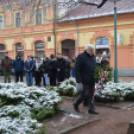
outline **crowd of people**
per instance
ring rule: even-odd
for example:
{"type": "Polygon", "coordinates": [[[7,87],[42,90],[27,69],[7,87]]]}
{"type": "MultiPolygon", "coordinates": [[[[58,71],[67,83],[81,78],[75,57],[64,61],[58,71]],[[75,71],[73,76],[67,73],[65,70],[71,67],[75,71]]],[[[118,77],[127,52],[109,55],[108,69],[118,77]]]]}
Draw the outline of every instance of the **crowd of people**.
{"type": "MultiPolygon", "coordinates": [[[[4,80],[5,84],[6,82],[10,83],[11,82],[11,78],[10,77],[12,68],[14,69],[15,75],[15,82],[23,82],[23,78],[24,72],[25,70],[27,85],[32,87],[33,83],[37,86],[41,86],[41,82],[44,86],[52,85],[50,86],[54,86],[61,82],[62,82],[66,79],[68,79],[71,75],[71,77],[75,77],[75,57],[71,59],[70,60],[68,56],[64,56],[60,53],[56,53],[58,54],[56,56],[52,54],[50,57],[46,57],[44,54],[44,58],[39,57],[37,56],[35,57],[31,56],[27,56],[27,60],[25,61],[21,59],[20,55],[17,55],[15,60],[12,60],[8,55],[8,51],[7,53],[6,51],[5,56],[1,61],[1,68],[3,71],[4,77],[5,75],[4,80]],[[34,83],[33,81],[34,78],[34,83]]],[[[107,57],[107,56],[106,52],[101,53],[97,54],[96,59],[96,66],[105,66],[109,65],[109,60],[107,57]]]]}
{"type": "Polygon", "coordinates": [[[12,60],[8,55],[8,51],[7,53],[6,51],[5,56],[1,61],[1,67],[4,73],[4,82],[7,83],[7,82],[10,83],[11,82],[11,78],[10,77],[12,68],[14,69],[15,75],[15,81],[16,83],[20,81],[21,82],[23,82],[23,78],[24,72],[25,70],[27,84],[28,86],[32,86],[34,84],[37,86],[41,86],[41,82],[44,86],[52,85],[50,86],[55,86],[59,83],[64,81],[64,80],[69,78],[70,76],[75,77],[74,69],[75,61],[75,57],[70,60],[68,56],[62,56],[62,54],[58,52],[56,56],[52,54],[50,57],[46,57],[44,54],[44,58],[39,57],[37,56],[35,57],[31,56],[27,56],[27,60],[25,61],[21,59],[20,55],[17,55],[15,60],[12,60]]]}

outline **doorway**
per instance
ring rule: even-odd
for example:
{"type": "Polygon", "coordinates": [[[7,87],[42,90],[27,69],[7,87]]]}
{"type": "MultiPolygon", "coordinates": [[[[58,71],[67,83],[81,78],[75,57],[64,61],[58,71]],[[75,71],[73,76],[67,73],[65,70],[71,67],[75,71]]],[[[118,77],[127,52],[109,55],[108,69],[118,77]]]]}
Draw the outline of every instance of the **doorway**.
{"type": "Polygon", "coordinates": [[[70,59],[74,57],[75,57],[75,40],[69,39],[62,41],[62,53],[64,56],[68,56],[70,59]]]}

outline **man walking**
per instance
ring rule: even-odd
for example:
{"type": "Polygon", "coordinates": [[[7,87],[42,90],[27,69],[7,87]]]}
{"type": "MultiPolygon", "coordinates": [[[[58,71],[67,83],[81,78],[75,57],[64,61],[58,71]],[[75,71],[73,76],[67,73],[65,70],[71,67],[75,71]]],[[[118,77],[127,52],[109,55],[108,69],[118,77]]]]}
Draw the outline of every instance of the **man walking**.
{"type": "Polygon", "coordinates": [[[1,63],[1,67],[4,72],[4,82],[7,83],[7,79],[8,79],[8,83],[11,83],[11,77],[10,79],[12,67],[12,59],[8,57],[8,51],[7,53],[6,51],[5,56],[2,60],[1,63]]]}
{"type": "Polygon", "coordinates": [[[90,44],[89,43],[86,47],[84,52],[77,57],[75,65],[75,72],[77,84],[76,88],[77,87],[83,87],[83,89],[81,93],[77,98],[75,102],[73,104],[74,108],[76,112],[79,112],[79,108],[78,107],[82,101],[84,101],[87,97],[88,99],[88,113],[91,114],[97,114],[99,113],[95,111],[95,107],[93,95],[95,90],[95,84],[94,73],[96,65],[96,60],[94,54],[94,46],[90,44]]]}
{"type": "Polygon", "coordinates": [[[19,82],[19,77],[20,79],[20,81],[23,82],[23,72],[24,66],[24,62],[19,55],[17,55],[16,60],[13,61],[13,68],[15,71],[16,79],[16,83],[19,82]]]}
{"type": "Polygon", "coordinates": [[[27,56],[27,59],[24,65],[24,68],[26,72],[26,78],[28,86],[32,86],[33,82],[32,74],[32,70],[34,66],[34,63],[32,61],[30,56],[27,56]]]}

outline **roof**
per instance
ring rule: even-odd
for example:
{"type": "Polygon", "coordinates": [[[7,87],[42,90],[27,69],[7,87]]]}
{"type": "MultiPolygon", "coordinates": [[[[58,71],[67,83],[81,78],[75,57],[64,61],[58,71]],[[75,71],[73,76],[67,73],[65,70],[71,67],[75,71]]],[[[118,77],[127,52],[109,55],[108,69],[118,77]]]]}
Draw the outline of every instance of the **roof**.
{"type": "MultiPolygon", "coordinates": [[[[101,8],[97,8],[96,6],[87,5],[85,4],[81,4],[77,6],[70,11],[60,18],[55,21],[57,22],[61,22],[73,20],[85,19],[89,18],[93,18],[97,17],[106,16],[113,15],[114,13],[114,3],[109,1],[107,1],[101,8]]],[[[122,0],[118,2],[117,3],[117,13],[120,14],[129,13],[133,13],[134,11],[134,0],[122,0]]],[[[97,2],[101,2],[101,0],[95,0],[97,2]]],[[[89,0],[93,2],[94,0],[89,0]]]]}

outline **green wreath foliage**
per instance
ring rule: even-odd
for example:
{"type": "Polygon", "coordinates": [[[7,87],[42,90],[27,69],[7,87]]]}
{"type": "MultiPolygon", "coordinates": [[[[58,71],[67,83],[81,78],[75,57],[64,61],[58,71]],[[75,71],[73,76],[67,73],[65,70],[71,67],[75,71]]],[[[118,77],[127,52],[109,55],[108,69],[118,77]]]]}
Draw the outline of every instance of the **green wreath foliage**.
{"type": "Polygon", "coordinates": [[[97,84],[100,79],[100,77],[99,72],[102,71],[108,71],[109,72],[107,77],[104,82],[105,83],[106,83],[112,80],[113,75],[112,72],[113,69],[112,68],[108,66],[104,67],[99,66],[97,67],[96,68],[94,74],[95,81],[97,84]]]}

